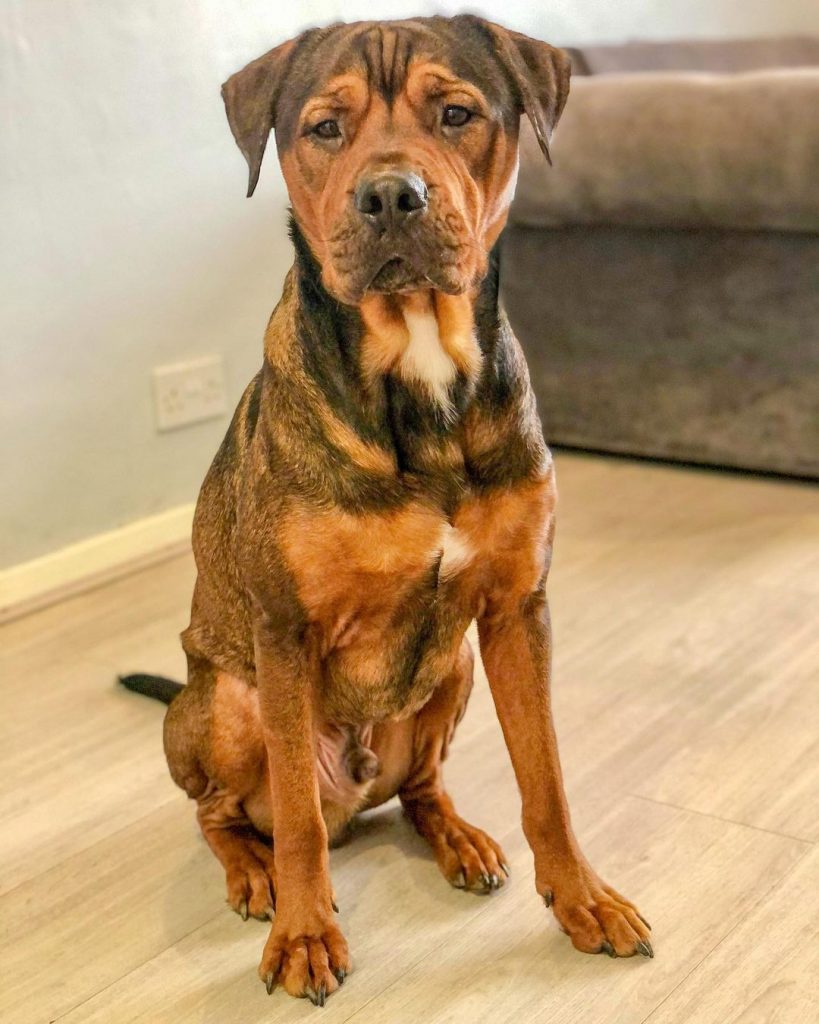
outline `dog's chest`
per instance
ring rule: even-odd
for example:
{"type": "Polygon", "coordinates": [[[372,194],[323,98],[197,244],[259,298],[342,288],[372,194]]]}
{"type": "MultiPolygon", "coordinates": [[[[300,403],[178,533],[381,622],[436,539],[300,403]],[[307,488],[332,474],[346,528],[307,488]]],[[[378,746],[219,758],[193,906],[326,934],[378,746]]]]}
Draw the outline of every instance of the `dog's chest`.
{"type": "Polygon", "coordinates": [[[431,693],[422,665],[432,654],[441,661],[441,672],[451,662],[468,617],[457,580],[464,578],[476,553],[468,540],[433,503],[411,501],[395,511],[355,515],[337,510],[312,513],[303,510],[288,517],[280,540],[302,609],[313,631],[325,669],[325,696],[331,713],[338,719],[362,722],[392,717],[421,704],[431,693]]]}
{"type": "Polygon", "coordinates": [[[300,601],[309,620],[323,627],[325,650],[350,645],[355,631],[368,619],[390,620],[396,610],[415,595],[433,593],[467,567],[474,554],[471,543],[433,501],[409,501],[397,509],[356,514],[337,509],[319,511],[297,510],[286,517],[280,541],[296,585],[300,601]]]}
{"type": "Polygon", "coordinates": [[[315,633],[324,670],[325,711],[336,720],[363,723],[405,715],[422,705],[454,663],[464,631],[491,593],[514,595],[529,592],[539,581],[546,541],[544,497],[540,486],[505,492],[504,497],[468,495],[448,517],[431,502],[410,501],[395,511],[357,515],[337,510],[317,512],[302,509],[287,516],[281,535],[282,546],[304,614],[315,633]]]}

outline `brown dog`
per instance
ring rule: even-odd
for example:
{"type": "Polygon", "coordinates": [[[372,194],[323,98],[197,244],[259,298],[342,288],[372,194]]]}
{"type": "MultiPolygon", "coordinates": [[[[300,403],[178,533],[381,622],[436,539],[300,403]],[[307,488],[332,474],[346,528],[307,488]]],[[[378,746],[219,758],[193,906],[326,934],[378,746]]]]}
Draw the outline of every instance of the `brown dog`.
{"type": "Polygon", "coordinates": [[[501,886],[507,870],[499,844],[457,815],[442,783],[441,765],[472,686],[472,657],[464,631],[477,618],[482,656],[522,795],[524,831],[534,853],[537,889],[580,951],[651,955],[647,926],[632,904],[598,879],[572,835],[549,707],[550,635],[545,586],[554,529],[555,480],[520,350],[498,305],[496,259],[490,255],[505,222],[516,175],[520,114],[528,114],[544,150],[567,97],[570,65],[562,51],[470,16],[314,29],[268,53],[229,79],[223,90],[230,127],[249,164],[252,194],[271,127],[292,203],[296,261],[266,331],[263,367],[246,391],[201,490],[193,529],[198,572],[190,625],[183,635],[190,680],[166,714],[165,746],[172,777],[197,803],[201,831],[226,870],[229,902],[238,912],[274,920],[259,969],[264,982],[320,1003],[342,983],[350,965],[346,943],[336,923],[327,849],[357,812],[397,796],[453,886],[484,892],[501,886]]]}

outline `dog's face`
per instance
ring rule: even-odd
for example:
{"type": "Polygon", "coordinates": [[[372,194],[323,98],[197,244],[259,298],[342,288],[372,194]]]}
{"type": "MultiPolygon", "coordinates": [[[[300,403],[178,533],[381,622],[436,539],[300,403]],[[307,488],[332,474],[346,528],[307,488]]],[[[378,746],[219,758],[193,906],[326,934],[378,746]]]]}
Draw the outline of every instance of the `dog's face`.
{"type": "Polygon", "coordinates": [[[522,111],[529,115],[544,152],[568,94],[569,61],[561,51],[469,16],[382,23],[368,22],[309,31],[258,59],[226,82],[223,91],[230,125],[250,168],[250,195],[255,188],[269,131],[274,127],[279,157],[297,223],[321,267],[324,286],[343,303],[358,304],[368,292],[397,293],[433,288],[451,294],[463,293],[479,282],[486,270],[487,254],[504,226],[516,179],[519,122],[522,111]]]}

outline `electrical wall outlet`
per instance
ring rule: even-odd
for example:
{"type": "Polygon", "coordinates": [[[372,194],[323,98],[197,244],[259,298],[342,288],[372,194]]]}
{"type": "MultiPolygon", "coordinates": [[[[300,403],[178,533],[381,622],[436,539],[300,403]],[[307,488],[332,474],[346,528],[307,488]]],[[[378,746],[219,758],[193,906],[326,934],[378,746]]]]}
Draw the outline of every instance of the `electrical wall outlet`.
{"type": "Polygon", "coordinates": [[[166,431],[224,415],[226,409],[223,360],[221,356],[208,356],[191,361],[153,368],[153,380],[157,427],[159,431],[166,431]]]}

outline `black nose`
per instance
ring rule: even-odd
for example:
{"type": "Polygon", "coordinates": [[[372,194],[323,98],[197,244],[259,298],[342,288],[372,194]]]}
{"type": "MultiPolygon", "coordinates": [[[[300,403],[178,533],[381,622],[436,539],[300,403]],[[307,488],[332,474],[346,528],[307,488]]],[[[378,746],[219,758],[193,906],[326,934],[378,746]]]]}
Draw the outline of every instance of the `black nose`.
{"type": "Polygon", "coordinates": [[[428,192],[426,185],[418,175],[411,172],[388,171],[378,173],[361,181],[356,189],[354,197],[355,207],[373,227],[381,232],[399,226],[413,215],[418,216],[427,208],[428,192]]]}

